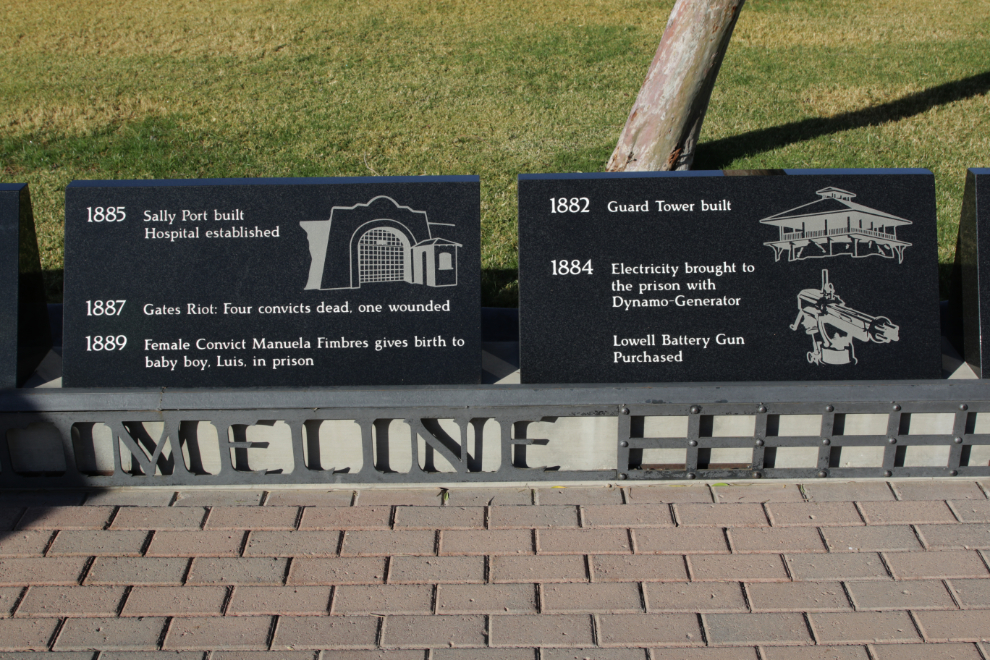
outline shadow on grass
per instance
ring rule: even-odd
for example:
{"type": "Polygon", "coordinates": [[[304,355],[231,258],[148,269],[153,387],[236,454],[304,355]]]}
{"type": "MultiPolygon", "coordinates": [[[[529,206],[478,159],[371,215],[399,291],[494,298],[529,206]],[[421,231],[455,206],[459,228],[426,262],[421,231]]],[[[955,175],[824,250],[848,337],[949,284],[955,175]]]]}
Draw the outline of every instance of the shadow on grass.
{"type": "Polygon", "coordinates": [[[990,91],[990,71],[933,87],[887,103],[825,118],[812,118],[699,144],[693,169],[706,170],[724,169],[738,159],[830,134],[897,121],[922,113],[932,108],[983,94],[990,91]]]}

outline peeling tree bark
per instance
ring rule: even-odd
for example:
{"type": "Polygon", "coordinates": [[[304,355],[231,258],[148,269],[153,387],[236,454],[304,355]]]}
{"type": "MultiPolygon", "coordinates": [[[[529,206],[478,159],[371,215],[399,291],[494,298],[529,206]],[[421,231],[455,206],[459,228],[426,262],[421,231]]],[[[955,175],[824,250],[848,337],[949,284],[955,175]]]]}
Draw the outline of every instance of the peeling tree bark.
{"type": "Polygon", "coordinates": [[[659,46],[615,149],[606,166],[606,171],[645,171],[690,169],[711,94],[734,27],[744,0],[677,0],[670,16],[659,46]]]}

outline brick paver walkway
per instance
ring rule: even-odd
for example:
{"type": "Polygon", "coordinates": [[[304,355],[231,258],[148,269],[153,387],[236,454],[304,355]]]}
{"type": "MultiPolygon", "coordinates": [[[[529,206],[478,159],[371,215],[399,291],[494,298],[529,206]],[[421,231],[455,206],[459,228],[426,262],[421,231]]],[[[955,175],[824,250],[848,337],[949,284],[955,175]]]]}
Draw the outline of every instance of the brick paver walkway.
{"type": "Polygon", "coordinates": [[[91,493],[1,493],[0,509],[0,658],[49,656],[55,658],[237,658],[367,660],[561,660],[580,657],[601,660],[821,660],[990,659],[990,482],[913,480],[670,486],[384,490],[183,491],[125,490],[91,493]]]}

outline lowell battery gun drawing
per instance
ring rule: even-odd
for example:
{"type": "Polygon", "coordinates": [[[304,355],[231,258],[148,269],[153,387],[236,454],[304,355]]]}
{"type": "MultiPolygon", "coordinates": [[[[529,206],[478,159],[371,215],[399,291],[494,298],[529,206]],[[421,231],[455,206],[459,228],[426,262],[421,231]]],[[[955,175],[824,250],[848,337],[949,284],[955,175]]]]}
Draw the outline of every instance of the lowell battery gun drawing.
{"type": "Polygon", "coordinates": [[[842,365],[856,362],[853,339],[864,342],[887,343],[899,340],[899,327],[883,316],[873,316],[849,307],[835,293],[834,285],[829,281],[828,271],[823,269],[821,289],[804,289],[797,295],[798,316],[790,328],[795,331],[801,326],[812,339],[813,351],[807,353],[808,363],[842,365]]]}

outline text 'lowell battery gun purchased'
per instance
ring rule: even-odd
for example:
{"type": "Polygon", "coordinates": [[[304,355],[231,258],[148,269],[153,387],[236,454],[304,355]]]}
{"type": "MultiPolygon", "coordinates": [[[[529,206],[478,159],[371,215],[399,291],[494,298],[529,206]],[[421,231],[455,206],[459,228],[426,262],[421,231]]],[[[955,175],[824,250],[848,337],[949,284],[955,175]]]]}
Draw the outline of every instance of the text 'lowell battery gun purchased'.
{"type": "Polygon", "coordinates": [[[814,350],[807,353],[808,363],[841,365],[858,363],[854,353],[853,338],[863,342],[886,343],[898,340],[899,327],[885,317],[869,315],[846,306],[842,299],[835,294],[835,288],[828,278],[828,271],[823,269],[821,289],[804,289],[797,295],[799,312],[795,322],[790,325],[791,330],[796,330],[802,325],[807,335],[811,335],[814,350]]]}

